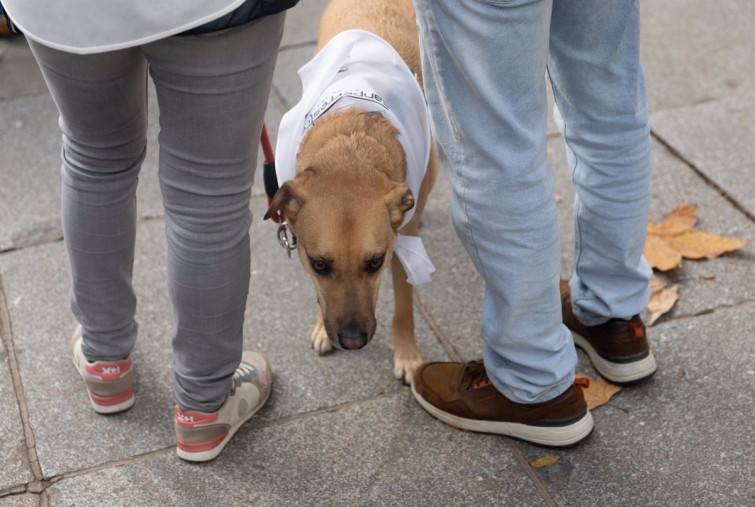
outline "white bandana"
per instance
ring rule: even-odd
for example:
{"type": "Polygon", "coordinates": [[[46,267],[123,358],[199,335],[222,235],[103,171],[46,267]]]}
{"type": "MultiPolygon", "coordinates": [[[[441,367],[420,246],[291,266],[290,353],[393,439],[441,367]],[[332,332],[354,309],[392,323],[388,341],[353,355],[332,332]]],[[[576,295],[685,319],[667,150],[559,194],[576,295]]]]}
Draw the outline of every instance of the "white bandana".
{"type": "MultiPolygon", "coordinates": [[[[405,152],[407,164],[406,182],[416,198],[426,171],[431,145],[429,114],[424,97],[415,76],[392,46],[376,35],[362,30],[348,30],[337,35],[309,62],[298,71],[304,90],[302,98],[281,120],[276,147],[276,168],[279,185],[296,176],[296,157],[299,145],[306,131],[323,115],[348,108],[355,108],[384,116],[400,132],[398,139],[405,152]]],[[[435,269],[420,238],[398,234],[395,251],[407,274],[409,283],[416,286],[431,282],[430,275],[435,269]]],[[[402,226],[413,217],[413,208],[406,212],[402,226]]]]}

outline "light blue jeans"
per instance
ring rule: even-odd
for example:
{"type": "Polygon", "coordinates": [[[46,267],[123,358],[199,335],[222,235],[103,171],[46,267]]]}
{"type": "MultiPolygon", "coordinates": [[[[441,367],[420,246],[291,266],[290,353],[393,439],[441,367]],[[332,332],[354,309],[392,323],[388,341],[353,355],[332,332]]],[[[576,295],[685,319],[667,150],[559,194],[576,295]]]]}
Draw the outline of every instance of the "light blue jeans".
{"type": "Polygon", "coordinates": [[[29,41],[58,109],[63,136],[62,159],[62,223],[72,272],[71,308],[83,329],[83,351],[88,360],[116,360],[129,355],[137,339],[136,299],[132,286],[136,224],[136,187],[147,144],[147,72],[153,77],[160,111],[159,177],[165,211],[168,289],[174,310],[174,383],[177,402],[182,410],[214,411],[222,404],[232,385],[232,376],[242,357],[244,315],[250,280],[250,196],[255,170],[257,149],[285,18],[284,12],[226,30],[195,36],[175,36],[134,48],[84,56],[58,51],[29,41]]]}
{"type": "Polygon", "coordinates": [[[481,326],[486,369],[494,385],[509,399],[522,403],[544,402],[562,393],[573,382],[576,356],[570,333],[562,323],[559,297],[560,239],[552,176],[546,160],[546,73],[550,77],[567,146],[569,163],[577,193],[575,201],[575,272],[570,281],[574,312],[586,325],[595,325],[612,318],[628,318],[640,312],[648,301],[651,270],[642,256],[650,194],[650,142],[644,78],[639,59],[639,1],[621,0],[414,0],[418,17],[426,95],[430,107],[435,138],[443,167],[453,187],[451,214],[456,232],[486,284],[481,326]]]}

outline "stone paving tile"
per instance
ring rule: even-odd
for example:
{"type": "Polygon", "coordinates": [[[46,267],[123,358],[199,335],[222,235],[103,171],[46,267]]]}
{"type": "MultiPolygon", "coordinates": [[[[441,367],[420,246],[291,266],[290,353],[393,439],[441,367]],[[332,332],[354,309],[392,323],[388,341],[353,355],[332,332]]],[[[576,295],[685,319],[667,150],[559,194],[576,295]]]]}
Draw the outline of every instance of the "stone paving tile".
{"type": "Polygon", "coordinates": [[[692,106],[659,112],[652,115],[651,122],[654,132],[681,154],[736,201],[745,207],[751,215],[755,215],[755,180],[752,176],[755,168],[755,145],[752,140],[755,136],[755,94],[750,94],[723,99],[692,106]]]}
{"type": "MultiPolygon", "coordinates": [[[[60,221],[60,158],[61,136],[58,126],[58,112],[48,93],[37,97],[22,98],[6,102],[0,102],[0,117],[6,127],[0,130],[0,143],[3,147],[3,156],[0,165],[0,179],[4,182],[0,187],[0,250],[23,247],[54,240],[62,236],[60,221]]],[[[158,114],[154,95],[152,91],[149,106],[156,114],[150,114],[149,123],[147,156],[142,167],[137,195],[139,215],[144,216],[162,215],[161,198],[156,176],[158,152],[156,148],[158,114]]]]}
{"type": "Polygon", "coordinates": [[[298,4],[289,10],[287,14],[283,37],[281,44],[282,49],[294,45],[299,45],[316,42],[319,25],[319,20],[329,0],[301,0],[298,4]]]}
{"type": "MultiPolygon", "coordinates": [[[[108,417],[98,416],[91,410],[82,384],[71,364],[69,345],[74,321],[68,309],[68,282],[67,264],[62,243],[0,255],[0,269],[10,309],[13,336],[38,456],[43,474],[48,477],[67,471],[131,455],[136,455],[170,445],[173,437],[170,418],[171,404],[160,391],[146,386],[145,380],[153,378],[154,357],[142,358],[142,349],[137,349],[135,356],[138,365],[135,386],[139,399],[133,409],[125,414],[108,417]],[[44,382],[33,381],[44,377],[44,382]]],[[[161,379],[167,391],[169,372],[166,364],[161,379]]],[[[144,332],[149,337],[150,328],[144,332]]]]}
{"type": "MultiPolygon", "coordinates": [[[[683,266],[668,275],[658,275],[667,282],[680,283],[680,299],[673,310],[661,319],[693,315],[718,307],[735,304],[755,298],[755,289],[751,283],[741,283],[751,278],[752,259],[755,254],[755,226],[684,164],[674,157],[660,144],[653,143],[653,170],[651,213],[657,219],[683,201],[699,204],[700,218],[698,227],[702,230],[739,238],[750,242],[742,250],[711,261],[684,261],[683,266]]],[[[483,283],[460,243],[451,224],[448,209],[450,186],[445,178],[439,178],[423,221],[423,233],[428,251],[438,270],[431,285],[419,290],[420,298],[463,359],[482,357],[482,341],[479,334],[483,289],[483,283]]],[[[561,199],[558,205],[562,243],[562,273],[566,278],[573,272],[573,190],[561,140],[556,138],[548,142],[550,164],[554,171],[555,187],[561,199]]],[[[580,368],[589,368],[582,357],[580,368]]]]}
{"type": "Polygon", "coordinates": [[[25,39],[19,35],[11,38],[0,39],[0,75],[3,79],[0,83],[0,102],[26,96],[33,96],[46,93],[47,87],[25,39]]]}
{"type": "Polygon", "coordinates": [[[243,427],[222,455],[215,462],[199,466],[183,463],[171,453],[161,453],[136,462],[96,471],[56,482],[48,491],[52,506],[87,504],[95,501],[112,505],[208,505],[452,505],[540,505],[544,502],[512,455],[507,441],[503,438],[455,431],[435,421],[418,406],[406,389],[396,394],[374,400],[368,400],[332,411],[258,427],[251,425],[243,427]]]}
{"type": "Polygon", "coordinates": [[[751,303],[693,319],[682,319],[657,326],[654,344],[660,370],[648,381],[622,390],[606,405],[594,410],[595,431],[582,445],[563,451],[541,449],[523,444],[518,444],[529,461],[545,455],[560,457],[557,464],[535,470],[558,505],[752,505],[755,500],[755,484],[752,480],[753,464],[750,421],[755,400],[755,391],[752,387],[755,379],[755,341],[748,339],[755,314],[755,306],[751,303]]]}
{"type": "MultiPolygon", "coordinates": [[[[0,178],[4,183],[0,188],[0,251],[48,242],[62,237],[60,217],[60,134],[57,124],[57,110],[48,94],[37,97],[25,98],[0,104],[0,116],[8,127],[0,130],[0,145],[8,147],[3,153],[3,159],[0,165],[0,178]]],[[[149,120],[147,155],[142,167],[137,195],[139,217],[156,217],[164,215],[157,173],[159,148],[157,143],[159,114],[154,89],[150,82],[149,108],[151,112],[149,120]]],[[[273,146],[277,135],[277,127],[284,111],[271,99],[266,112],[266,121],[273,146]]],[[[258,149],[258,160],[254,195],[264,195],[262,180],[262,150],[258,149]]],[[[249,142],[260,142],[256,139],[249,142]]]]}
{"type": "MultiPolygon", "coordinates": [[[[68,345],[74,321],[68,310],[67,296],[69,288],[66,259],[62,242],[0,255],[0,268],[7,299],[12,302],[9,309],[23,379],[33,379],[52,369],[62,373],[49,383],[25,381],[25,390],[42,470],[46,477],[166,447],[173,444],[172,420],[172,356],[170,346],[172,315],[166,292],[164,260],[165,248],[162,220],[153,220],[139,224],[134,284],[139,300],[137,319],[140,324],[140,339],[135,350],[137,403],[134,408],[124,414],[108,417],[96,416],[87,404],[82,384],[70,364],[68,345]]],[[[270,358],[275,376],[275,386],[270,402],[258,418],[269,420],[397,390],[401,385],[392,375],[392,358],[389,343],[392,301],[388,276],[382,289],[378,309],[379,328],[376,339],[363,350],[351,353],[341,352],[318,358],[310,348],[309,337],[316,315],[316,304],[311,282],[297,259],[288,259],[275,238],[275,226],[260,220],[265,207],[264,199],[256,198],[254,204],[257,219],[252,232],[253,270],[245,330],[247,348],[266,350],[270,358]]],[[[446,355],[418,314],[416,319],[419,348],[427,360],[443,360],[446,355]]]]}
{"type": "Polygon", "coordinates": [[[3,183],[0,187],[0,250],[20,247],[42,241],[48,241],[61,236],[59,220],[60,154],[60,135],[57,124],[57,110],[48,94],[37,97],[24,98],[8,102],[0,102],[0,117],[4,126],[0,131],[0,143],[3,147],[3,155],[0,164],[0,179],[3,183]]]}
{"type": "Polygon", "coordinates": [[[752,36],[755,16],[752,3],[748,0],[724,0],[716,2],[692,2],[685,0],[644,0],[641,5],[641,26],[642,60],[647,80],[650,111],[655,111],[689,105],[742,93],[753,88],[755,84],[755,40],[752,36]]]}
{"type": "Polygon", "coordinates": [[[305,46],[281,50],[274,73],[273,82],[273,87],[284,102],[285,110],[286,111],[295,105],[301,99],[302,88],[300,79],[298,75],[298,69],[309,61],[314,56],[315,46],[313,43],[305,46]]]}
{"type": "MultiPolygon", "coordinates": [[[[0,178],[4,183],[0,188],[0,251],[34,245],[62,238],[60,219],[60,134],[57,123],[58,113],[45,87],[38,91],[34,97],[27,97],[10,87],[4,79],[0,85],[0,94],[4,93],[17,100],[0,101],[0,115],[6,128],[0,129],[0,143],[4,148],[0,169],[0,178]]],[[[159,148],[157,142],[159,130],[159,113],[154,87],[150,80],[149,87],[149,120],[147,154],[141,170],[137,199],[139,217],[155,217],[164,215],[157,175],[159,148]]],[[[274,99],[269,102],[265,117],[273,147],[277,136],[277,128],[284,110],[274,99]]],[[[257,182],[252,191],[254,195],[265,195],[262,180],[262,150],[258,149],[257,182]]],[[[32,59],[31,54],[20,55],[12,62],[14,70],[22,65],[18,63],[32,59]]],[[[249,142],[259,143],[256,139],[249,142]]]]}
{"type": "Polygon", "coordinates": [[[36,507],[41,505],[41,496],[33,494],[21,494],[19,495],[13,495],[2,497],[0,497],[0,507],[36,507]]]}
{"type": "MultiPolygon", "coordinates": [[[[23,484],[34,480],[28,461],[28,454],[24,437],[24,432],[10,370],[8,353],[0,342],[0,491],[15,485],[23,484]]],[[[0,312],[4,311],[0,307],[0,312]]]]}

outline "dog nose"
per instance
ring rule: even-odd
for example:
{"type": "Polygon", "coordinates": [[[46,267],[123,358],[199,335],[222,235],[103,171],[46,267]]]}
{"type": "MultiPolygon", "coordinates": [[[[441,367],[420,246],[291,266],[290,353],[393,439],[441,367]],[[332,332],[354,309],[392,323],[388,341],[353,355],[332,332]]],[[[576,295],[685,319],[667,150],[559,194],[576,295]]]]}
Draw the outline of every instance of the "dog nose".
{"type": "Polygon", "coordinates": [[[367,343],[368,336],[366,332],[354,329],[345,328],[338,332],[338,338],[341,345],[344,349],[355,350],[364,347],[367,343]]]}

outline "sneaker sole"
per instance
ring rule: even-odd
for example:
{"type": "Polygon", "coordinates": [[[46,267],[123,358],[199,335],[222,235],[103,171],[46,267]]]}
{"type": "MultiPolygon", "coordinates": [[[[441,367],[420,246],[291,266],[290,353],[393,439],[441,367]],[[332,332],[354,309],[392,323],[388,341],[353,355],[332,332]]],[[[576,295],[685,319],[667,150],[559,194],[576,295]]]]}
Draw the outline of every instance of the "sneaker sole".
{"type": "MultiPolygon", "coordinates": [[[[133,391],[129,392],[130,396],[123,401],[110,404],[108,399],[104,398],[102,399],[106,404],[100,404],[95,401],[95,396],[87,390],[88,392],[90,403],[95,412],[99,414],[115,414],[129,409],[134,405],[135,399],[133,391]]],[[[115,399],[122,397],[120,396],[116,396],[115,399]]]]}
{"type": "Polygon", "coordinates": [[[568,425],[560,426],[537,426],[518,423],[466,419],[443,411],[432,405],[419,395],[412,384],[411,389],[415,398],[422,407],[433,416],[443,422],[454,427],[475,432],[497,434],[512,437],[532,443],[553,447],[564,447],[573,445],[584,439],[592,432],[594,425],[592,414],[589,410],[577,421],[568,425]]]}
{"type": "MultiPolygon", "coordinates": [[[[177,446],[176,450],[178,457],[186,461],[195,462],[206,462],[215,459],[222,451],[241,426],[245,423],[263,407],[264,407],[272,391],[272,384],[271,387],[260,404],[246,417],[240,420],[230,428],[228,433],[224,439],[215,447],[206,451],[196,452],[192,452],[184,450],[177,446]]],[[[268,371],[271,371],[268,363],[266,358],[267,367],[268,371]]]]}
{"type": "Polygon", "coordinates": [[[571,331],[573,337],[574,343],[585,351],[588,355],[594,366],[601,376],[610,381],[619,384],[623,384],[635,382],[649,377],[654,374],[657,369],[657,365],[651,350],[647,356],[640,360],[627,363],[617,363],[609,361],[600,356],[597,352],[590,344],[588,340],[576,332],[571,331]]]}

